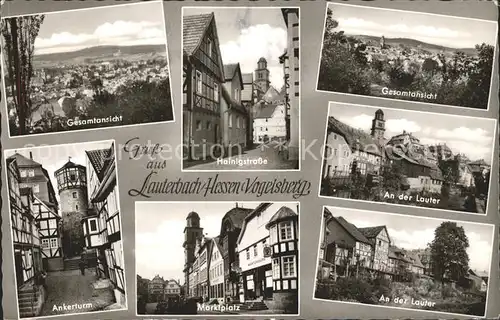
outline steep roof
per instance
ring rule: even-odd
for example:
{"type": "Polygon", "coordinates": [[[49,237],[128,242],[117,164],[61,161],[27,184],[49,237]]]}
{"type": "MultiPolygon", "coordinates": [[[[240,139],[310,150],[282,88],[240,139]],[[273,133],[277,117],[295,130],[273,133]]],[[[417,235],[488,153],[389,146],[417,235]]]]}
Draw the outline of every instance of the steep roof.
{"type": "Polygon", "coordinates": [[[409,162],[415,164],[423,166],[430,168],[430,177],[435,180],[444,180],[442,173],[437,164],[432,162],[427,159],[425,154],[409,150],[403,150],[400,148],[390,145],[384,147],[387,158],[393,160],[404,160],[409,162]]]}
{"type": "Polygon", "coordinates": [[[334,117],[329,117],[328,122],[328,131],[334,132],[344,137],[351,150],[355,150],[359,149],[371,154],[379,156],[382,156],[381,147],[382,147],[372,136],[365,132],[359,129],[352,128],[352,127],[338,120],[334,117]]]}
{"type": "Polygon", "coordinates": [[[259,214],[265,210],[270,206],[273,204],[268,202],[264,202],[259,204],[256,208],[250,211],[245,217],[242,224],[241,231],[238,236],[237,244],[239,245],[244,234],[246,229],[247,221],[251,220],[253,217],[259,214]]]}
{"type": "Polygon", "coordinates": [[[199,46],[207,29],[214,16],[213,12],[208,14],[201,14],[195,15],[183,16],[183,51],[189,55],[192,55],[196,50],[199,46]]]}
{"type": "Polygon", "coordinates": [[[385,226],[374,226],[376,227],[372,227],[358,228],[368,239],[373,238],[375,238],[381,231],[385,229],[385,226]]]}
{"type": "Polygon", "coordinates": [[[298,214],[288,207],[287,206],[283,206],[274,214],[266,225],[266,228],[269,228],[270,226],[280,222],[286,220],[296,219],[298,216],[298,214]]]}
{"type": "Polygon", "coordinates": [[[272,86],[270,86],[262,98],[264,100],[268,102],[273,102],[281,99],[280,94],[277,89],[272,86]]]}
{"type": "Polygon", "coordinates": [[[236,72],[236,71],[239,67],[239,63],[234,63],[232,64],[224,64],[224,70],[225,80],[232,80],[236,72]]]}
{"type": "Polygon", "coordinates": [[[252,212],[255,209],[248,208],[234,207],[225,214],[222,220],[229,219],[235,228],[240,228],[241,230],[244,221],[248,214],[252,212]]]}
{"type": "Polygon", "coordinates": [[[275,109],[276,111],[277,105],[275,104],[266,104],[262,106],[259,112],[256,116],[255,119],[271,118],[274,113],[275,109]]]}
{"type": "Polygon", "coordinates": [[[101,180],[104,174],[105,169],[106,165],[109,161],[110,155],[111,157],[110,150],[111,149],[99,149],[97,150],[90,150],[86,151],[89,160],[97,174],[98,178],[101,180]]]}
{"type": "Polygon", "coordinates": [[[41,164],[16,152],[11,156],[8,158],[12,158],[16,159],[16,160],[18,167],[26,167],[37,166],[41,166],[41,164]]]}
{"type": "Polygon", "coordinates": [[[368,244],[372,244],[370,240],[363,235],[363,233],[354,225],[350,223],[341,216],[337,217],[332,217],[353,237],[356,241],[361,242],[368,244]]]}

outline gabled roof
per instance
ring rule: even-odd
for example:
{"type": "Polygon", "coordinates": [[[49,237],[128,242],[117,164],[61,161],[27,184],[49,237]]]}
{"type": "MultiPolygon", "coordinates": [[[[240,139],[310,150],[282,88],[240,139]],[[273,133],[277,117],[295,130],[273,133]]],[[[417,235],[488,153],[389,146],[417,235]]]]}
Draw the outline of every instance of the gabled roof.
{"type": "Polygon", "coordinates": [[[331,116],[328,120],[328,131],[333,132],[340,135],[345,139],[351,150],[363,150],[368,153],[379,156],[382,156],[381,149],[382,146],[369,134],[359,129],[355,129],[331,116]]]}
{"type": "Polygon", "coordinates": [[[268,102],[273,102],[279,100],[280,100],[281,97],[280,94],[277,89],[272,86],[270,86],[262,98],[264,100],[268,102]]]}
{"type": "Polygon", "coordinates": [[[262,203],[261,203],[247,215],[244,219],[241,230],[238,237],[237,244],[239,245],[245,232],[247,221],[251,220],[253,217],[259,214],[265,210],[270,206],[273,204],[268,202],[264,202],[262,203]]]}
{"type": "Polygon", "coordinates": [[[18,167],[28,167],[41,166],[41,164],[27,157],[16,152],[11,156],[8,158],[15,158],[17,163],[18,167]]]}
{"type": "Polygon", "coordinates": [[[218,57],[218,62],[220,73],[221,81],[225,80],[222,58],[219,43],[214,13],[205,14],[191,15],[183,16],[183,55],[191,56],[198,50],[207,31],[210,25],[213,23],[214,39],[214,45],[217,51],[218,57]]]}
{"type": "Polygon", "coordinates": [[[273,115],[278,105],[274,104],[266,104],[262,106],[259,112],[256,116],[255,119],[271,118],[273,115]]]}
{"type": "Polygon", "coordinates": [[[369,239],[377,237],[380,232],[385,229],[385,226],[377,226],[373,227],[357,228],[369,239]]]}
{"type": "Polygon", "coordinates": [[[86,151],[87,156],[98,177],[100,181],[102,180],[106,171],[107,166],[110,162],[114,160],[112,153],[112,147],[110,148],[104,149],[90,150],[86,151]]]}
{"type": "Polygon", "coordinates": [[[270,229],[269,228],[270,226],[285,220],[290,220],[298,218],[298,214],[288,207],[284,206],[283,206],[274,214],[266,225],[266,228],[270,229]]]}
{"type": "Polygon", "coordinates": [[[371,245],[373,245],[372,244],[369,239],[365,237],[361,231],[354,225],[350,223],[342,217],[340,216],[338,217],[333,217],[334,220],[338,222],[338,224],[346,230],[356,241],[365,243],[371,245]]]}
{"type": "Polygon", "coordinates": [[[183,49],[188,55],[192,55],[200,45],[204,35],[207,29],[214,17],[213,12],[208,14],[203,14],[183,16],[183,49]]]}
{"type": "MultiPolygon", "coordinates": [[[[212,245],[214,249],[216,247],[218,251],[222,254],[223,250],[223,249],[219,242],[220,242],[220,238],[218,235],[217,237],[215,237],[211,240],[215,243],[215,247],[214,245],[212,245]]],[[[213,248],[212,251],[213,253],[213,248]]]]}

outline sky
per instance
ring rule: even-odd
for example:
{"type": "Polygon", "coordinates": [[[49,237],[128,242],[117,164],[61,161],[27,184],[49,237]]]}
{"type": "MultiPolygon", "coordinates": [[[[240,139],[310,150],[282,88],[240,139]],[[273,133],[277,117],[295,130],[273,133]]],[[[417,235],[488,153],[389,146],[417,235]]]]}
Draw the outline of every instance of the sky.
{"type": "Polygon", "coordinates": [[[89,9],[83,9],[52,13],[47,13],[35,41],[35,54],[41,54],[74,51],[89,47],[101,45],[133,45],[156,44],[166,44],[166,40],[162,0],[144,3],[106,6],[89,9]]]}
{"type": "Polygon", "coordinates": [[[113,142],[114,141],[108,140],[109,141],[104,141],[84,143],[78,143],[50,146],[31,148],[10,149],[5,151],[5,156],[6,158],[12,155],[16,152],[28,158],[30,157],[30,150],[32,153],[34,161],[40,163],[47,170],[56,193],[57,200],[60,201],[57,186],[57,182],[54,175],[55,171],[57,170],[67,163],[70,156],[72,162],[81,165],[86,166],[86,156],[85,151],[110,148],[113,142]]]}
{"type": "Polygon", "coordinates": [[[284,52],[287,46],[287,31],[283,16],[280,8],[205,8],[184,8],[183,13],[185,15],[204,14],[214,12],[223,63],[226,64],[239,62],[242,73],[253,73],[257,66],[258,61],[262,56],[267,60],[271,84],[279,91],[283,85],[283,67],[279,62],[279,58],[284,52]]]}
{"type": "MultiPolygon", "coordinates": [[[[192,211],[197,212],[200,217],[200,226],[204,229],[203,233],[209,238],[215,237],[220,234],[221,220],[227,212],[236,206],[236,202],[193,202],[136,202],[136,240],[135,249],[136,271],[141,277],[151,279],[158,274],[167,279],[179,280],[184,283],[183,269],[185,258],[182,245],[184,240],[184,229],[187,215],[192,211]]],[[[260,203],[258,202],[238,202],[239,207],[255,209],[260,203]]]]}
{"type": "MultiPolygon", "coordinates": [[[[412,133],[415,137],[419,138],[421,143],[428,145],[444,143],[451,148],[454,153],[463,153],[469,157],[471,161],[482,159],[491,164],[492,159],[495,125],[495,121],[491,119],[456,116],[441,114],[433,114],[394,109],[380,108],[383,110],[386,121],[386,132],[385,137],[388,139],[395,135],[400,134],[405,130],[412,133]]],[[[329,116],[333,116],[340,121],[353,127],[369,133],[375,112],[378,108],[337,103],[330,103],[329,116]]]]}
{"type": "MultiPolygon", "coordinates": [[[[385,213],[343,208],[327,207],[335,217],[341,216],[359,228],[385,225],[388,230],[389,236],[393,245],[409,250],[416,249],[425,249],[430,242],[434,239],[434,231],[442,222],[450,220],[433,219],[404,215],[389,214],[385,213]]],[[[494,229],[493,225],[478,224],[456,221],[458,226],[462,226],[464,229],[469,241],[469,247],[467,250],[469,257],[469,267],[474,270],[489,273],[491,263],[492,239],[494,229]]]]}
{"type": "Polygon", "coordinates": [[[387,38],[409,38],[433,44],[456,48],[473,48],[477,44],[486,43],[494,46],[496,35],[496,23],[492,21],[486,21],[467,19],[449,16],[442,16],[406,11],[399,11],[366,7],[337,4],[330,3],[328,7],[333,10],[333,18],[339,22],[338,30],[343,30],[346,34],[355,35],[385,36],[387,38]]]}

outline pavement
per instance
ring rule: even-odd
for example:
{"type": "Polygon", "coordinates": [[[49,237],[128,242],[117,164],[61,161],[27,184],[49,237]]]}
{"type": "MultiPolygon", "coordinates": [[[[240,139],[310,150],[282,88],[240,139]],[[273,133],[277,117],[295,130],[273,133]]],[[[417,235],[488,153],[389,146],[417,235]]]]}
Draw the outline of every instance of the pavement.
{"type": "Polygon", "coordinates": [[[255,170],[285,170],[298,169],[298,162],[288,161],[285,157],[285,152],[280,152],[280,142],[272,141],[268,143],[245,151],[241,154],[229,157],[223,158],[224,163],[217,163],[216,160],[195,165],[189,167],[185,166],[186,170],[255,170]],[[242,161],[241,165],[238,163],[242,161]]]}
{"type": "Polygon", "coordinates": [[[111,289],[94,289],[92,283],[96,281],[96,275],[94,270],[86,270],[85,275],[81,275],[79,270],[70,270],[66,271],[49,272],[46,279],[47,291],[47,298],[42,309],[40,316],[67,314],[83,313],[102,310],[114,302],[114,296],[111,289]],[[61,307],[65,310],[54,310],[54,306],[57,308],[61,307]]]}

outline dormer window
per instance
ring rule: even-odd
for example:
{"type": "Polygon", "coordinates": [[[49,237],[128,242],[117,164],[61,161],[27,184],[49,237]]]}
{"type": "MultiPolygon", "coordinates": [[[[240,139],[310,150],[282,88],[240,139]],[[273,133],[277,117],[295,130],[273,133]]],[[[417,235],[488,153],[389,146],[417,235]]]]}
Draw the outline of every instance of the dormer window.
{"type": "Polygon", "coordinates": [[[210,57],[212,57],[212,41],[211,39],[207,39],[207,55],[210,57]]]}

